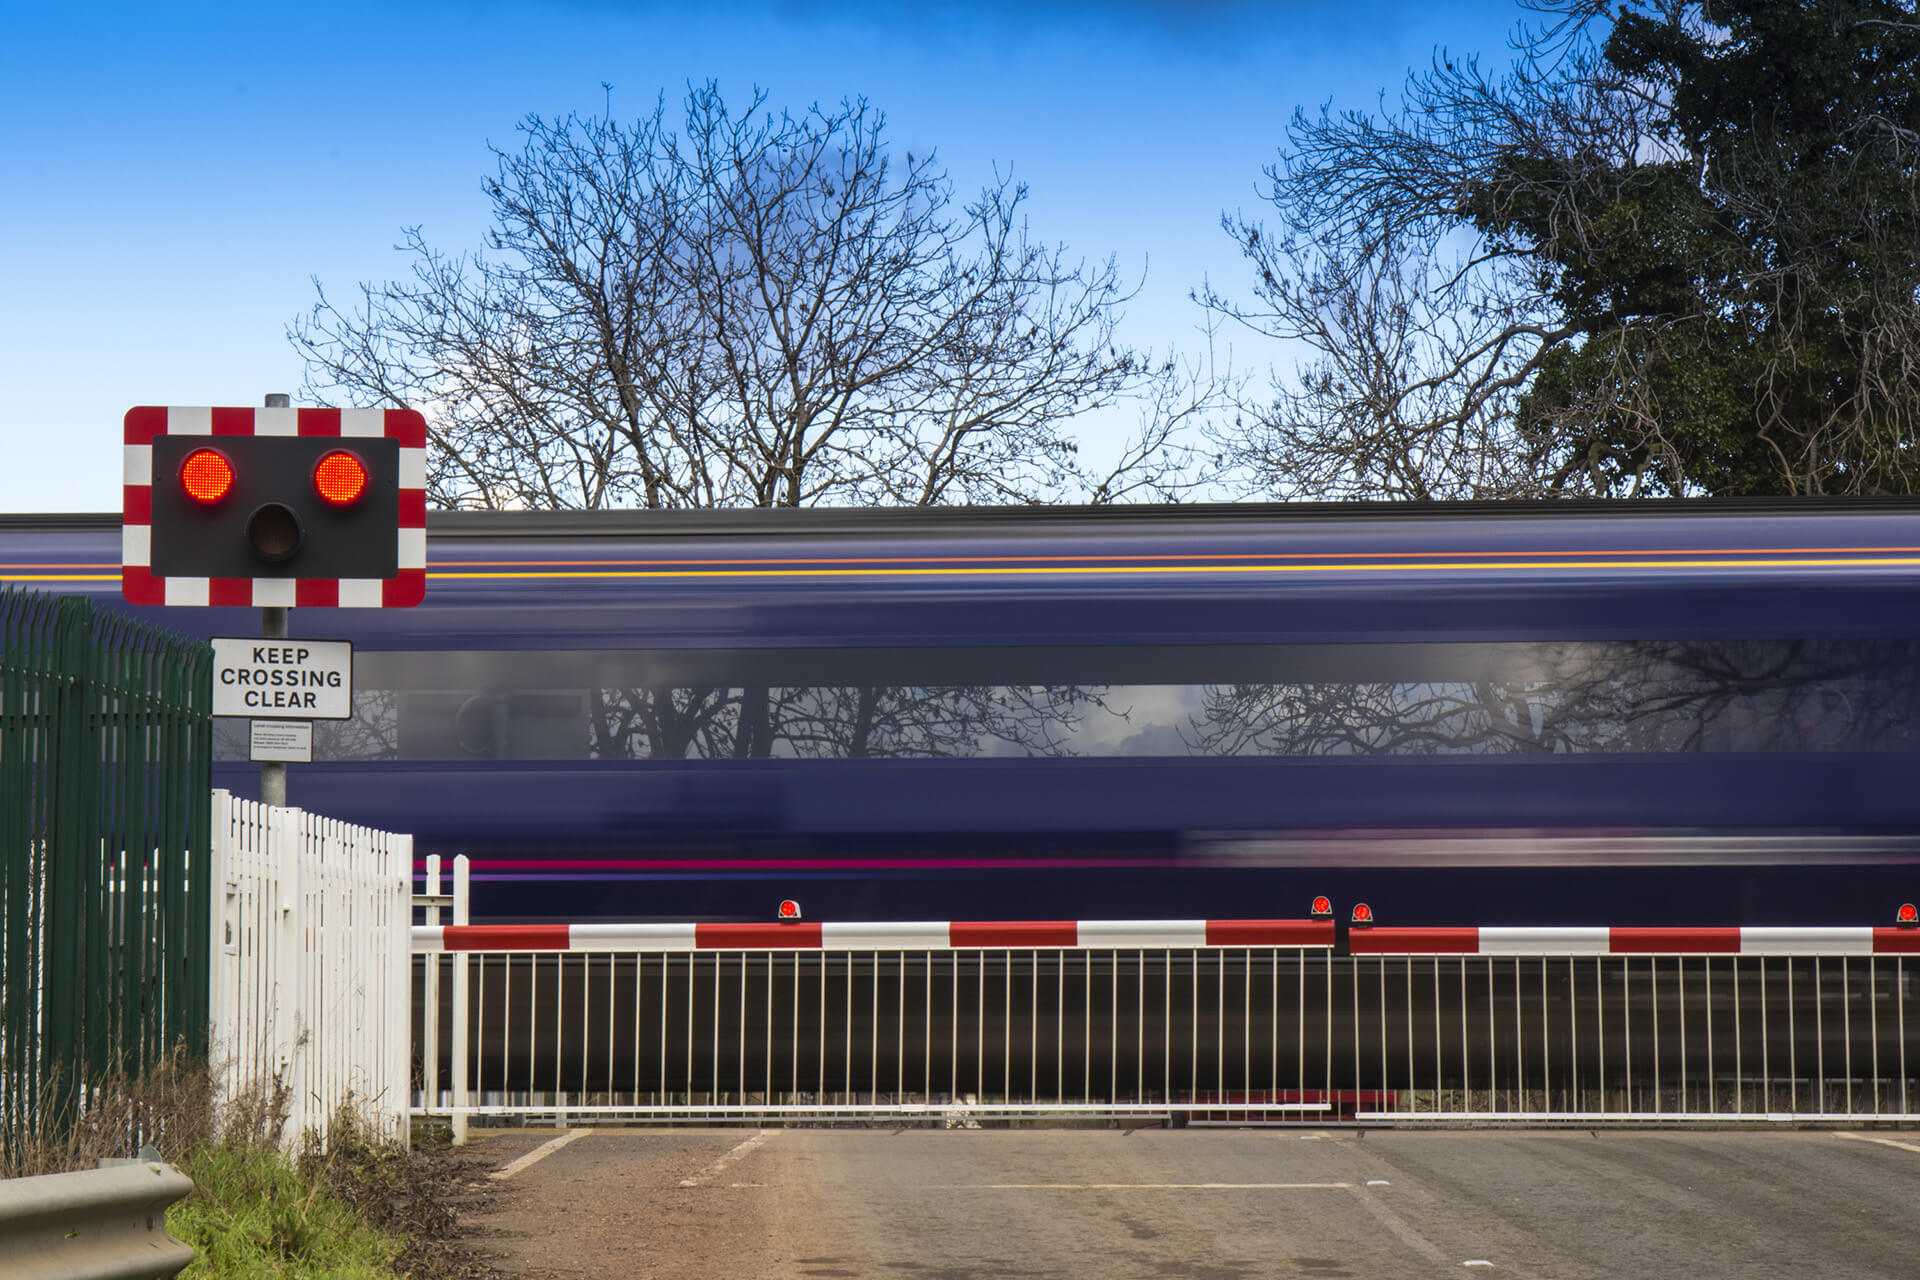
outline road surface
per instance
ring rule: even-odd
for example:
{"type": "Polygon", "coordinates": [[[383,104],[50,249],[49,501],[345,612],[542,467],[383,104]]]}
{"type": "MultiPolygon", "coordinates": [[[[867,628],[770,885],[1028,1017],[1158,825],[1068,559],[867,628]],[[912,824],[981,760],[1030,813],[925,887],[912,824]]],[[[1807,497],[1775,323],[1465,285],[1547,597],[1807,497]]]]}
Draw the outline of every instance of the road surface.
{"type": "Polygon", "coordinates": [[[480,1140],[499,1170],[513,1169],[489,1227],[512,1273],[532,1277],[898,1277],[914,1280],[1345,1277],[1363,1280],[1479,1275],[1569,1280],[1599,1277],[1906,1280],[1920,1274],[1920,1134],[1873,1132],[1850,1138],[1827,1132],[1436,1132],[1253,1130],[1027,1131],[603,1130],[556,1142],[556,1131],[517,1130],[480,1140]]]}

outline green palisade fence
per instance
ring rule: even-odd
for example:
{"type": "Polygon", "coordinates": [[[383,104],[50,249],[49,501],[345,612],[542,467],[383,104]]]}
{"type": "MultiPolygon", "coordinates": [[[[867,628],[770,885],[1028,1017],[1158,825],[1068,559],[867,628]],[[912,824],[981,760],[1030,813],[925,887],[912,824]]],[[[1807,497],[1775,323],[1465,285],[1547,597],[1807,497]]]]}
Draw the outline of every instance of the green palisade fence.
{"type": "Polygon", "coordinates": [[[59,1132],[85,1102],[88,1085],[113,1072],[138,1075],[180,1045],[194,1058],[207,1054],[211,917],[209,871],[211,759],[210,648],[116,614],[97,611],[86,600],[0,588],[0,924],[0,1144],[15,1145],[30,1130],[59,1132]]]}

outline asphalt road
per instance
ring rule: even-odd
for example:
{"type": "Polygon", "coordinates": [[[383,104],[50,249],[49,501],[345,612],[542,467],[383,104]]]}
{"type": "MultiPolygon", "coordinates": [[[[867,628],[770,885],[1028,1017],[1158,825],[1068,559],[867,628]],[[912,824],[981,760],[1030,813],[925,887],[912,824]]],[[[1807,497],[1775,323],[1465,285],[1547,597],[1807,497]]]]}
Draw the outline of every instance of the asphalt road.
{"type": "MultiPolygon", "coordinates": [[[[1371,1280],[1480,1274],[1558,1280],[1606,1277],[1909,1280],[1920,1274],[1920,1134],[1875,1132],[1854,1140],[1825,1132],[1310,1132],[1274,1130],[904,1131],[593,1130],[513,1172],[488,1227],[507,1267],[527,1277],[903,1277],[918,1280],[1342,1277],[1371,1280]]],[[[481,1140],[502,1169],[555,1137],[554,1131],[517,1131],[481,1140]]]]}

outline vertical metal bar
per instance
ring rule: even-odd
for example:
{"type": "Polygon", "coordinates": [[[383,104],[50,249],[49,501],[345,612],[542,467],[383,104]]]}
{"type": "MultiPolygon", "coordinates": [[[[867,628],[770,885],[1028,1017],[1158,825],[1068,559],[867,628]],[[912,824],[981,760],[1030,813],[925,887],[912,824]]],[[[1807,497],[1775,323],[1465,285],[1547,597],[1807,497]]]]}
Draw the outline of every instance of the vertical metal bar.
{"type": "Polygon", "coordinates": [[[1895,981],[1898,1046],[1899,1050],[1898,1061],[1901,1085],[1901,1111],[1903,1115],[1911,1115],[1908,1091],[1908,1075],[1906,1059],[1906,1028],[1905,1014],[1907,983],[1904,954],[1896,957],[1896,976],[1895,981]]]}
{"type": "Polygon", "coordinates": [[[905,988],[907,984],[907,953],[903,950],[898,953],[898,975],[896,1021],[896,1086],[894,1102],[903,1102],[908,1094],[904,1082],[905,1028],[906,1007],[905,988]]]}
{"type": "Polygon", "coordinates": [[[1850,957],[1842,955],[1841,1001],[1843,1018],[1843,1063],[1845,1079],[1845,1113],[1850,1117],[1853,1113],[1853,1081],[1851,1023],[1850,957]]]}
{"type": "Polygon", "coordinates": [[[1707,1016],[1707,1110],[1710,1115],[1720,1109],[1720,1077],[1713,1067],[1713,988],[1713,956],[1701,956],[1701,967],[1707,971],[1707,1006],[1704,1011],[1707,1016]]]}
{"type": "Polygon", "coordinates": [[[1571,1110],[1581,1110],[1585,1095],[1580,1087],[1578,1041],[1579,1025],[1577,1003],[1578,999],[1577,984],[1577,962],[1571,955],[1568,959],[1568,986],[1571,1021],[1571,1033],[1568,1092],[1571,1099],[1571,1110]]]}
{"type": "Polygon", "coordinates": [[[1516,1047],[1515,1111],[1526,1111],[1525,1092],[1525,1049],[1526,1041],[1522,1003],[1521,962],[1517,955],[1513,962],[1516,1047]]]}
{"type": "Polygon", "coordinates": [[[1881,1085],[1878,1055],[1877,959],[1870,954],[1868,991],[1870,1020],[1870,1041],[1872,1049],[1872,1093],[1874,1115],[1881,1113],[1881,1085]]]}
{"type": "Polygon", "coordinates": [[[1814,960],[1814,974],[1816,1021],[1816,1064],[1817,1086],[1814,1109],[1816,1115],[1827,1111],[1826,1093],[1826,1078],[1824,1068],[1824,988],[1820,957],[1816,956],[1814,960]]]}
{"type": "Polygon", "coordinates": [[[878,1012],[880,953],[876,950],[872,955],[872,966],[873,970],[870,1003],[870,1015],[871,1027],[869,1041],[870,1052],[869,1105],[877,1105],[878,1057],[879,1024],[878,1012]]]}
{"type": "MultiPolygon", "coordinates": [[[[1405,960],[1406,1011],[1407,1025],[1407,1059],[1408,1063],[1407,1092],[1409,1109],[1417,1105],[1415,1094],[1417,1085],[1415,1057],[1413,976],[1413,960],[1409,955],[1405,960]]],[[[1436,1110],[1439,1101],[1436,1097],[1436,1110]]]]}
{"type": "Polygon", "coordinates": [[[1899,1052],[1898,1061],[1901,1085],[1901,1111],[1903,1115],[1911,1115],[1908,1092],[1908,1075],[1906,1059],[1906,1029],[1905,1012],[1907,985],[1905,969],[1905,955],[1896,958],[1896,978],[1895,983],[1897,1022],[1897,1033],[1899,1052]]]}
{"type": "Polygon", "coordinates": [[[1733,973],[1733,1005],[1736,1061],[1735,1078],[1735,1114],[1744,1114],[1744,1049],[1742,1028],[1741,971],[1740,957],[1736,955],[1730,960],[1733,973]]]}
{"type": "Polygon", "coordinates": [[[1463,956],[1459,962],[1460,1021],[1462,1068],[1462,1093],[1465,1110],[1471,1111],[1473,1107],[1471,1087],[1470,1060],[1470,1049],[1467,1006],[1467,961],[1463,956]]]}
{"type": "Polygon", "coordinates": [[[1276,947],[1270,951],[1271,965],[1270,1010],[1270,1080],[1269,1103],[1277,1103],[1280,1099],[1278,1057],[1278,1021],[1279,1015],[1278,998],[1280,949],[1276,947]]]}
{"type": "Polygon", "coordinates": [[[1762,1058],[1763,1080],[1762,1101],[1759,1109],[1764,1114],[1772,1111],[1770,1056],[1770,1024],[1768,1007],[1769,991],[1767,957],[1761,956],[1758,961],[1760,984],[1760,1011],[1762,1026],[1762,1058]]]}
{"type": "Polygon", "coordinates": [[[1604,1113],[1608,1110],[1606,1086],[1606,1047],[1604,1014],[1605,1002],[1605,991],[1603,975],[1605,957],[1596,957],[1596,979],[1595,983],[1597,1024],[1595,1041],[1598,1060],[1598,1089],[1599,1101],[1598,1110],[1604,1113]]]}
{"type": "Polygon", "coordinates": [[[1789,1021],[1789,1112],[1798,1112],[1797,1049],[1797,1011],[1795,1006],[1794,983],[1795,965],[1791,956],[1786,963],[1787,983],[1787,1010],[1789,1021]]]}
{"type": "Polygon", "coordinates": [[[1652,1019],[1652,1040],[1653,1070],[1651,1087],[1653,1102],[1652,1110],[1657,1113],[1662,1110],[1662,1089],[1663,1079],[1660,1062],[1660,1012],[1657,979],[1657,957],[1649,957],[1649,1007],[1652,1019]]]}
{"type": "Polygon", "coordinates": [[[1038,1058],[1038,1012],[1040,971],[1040,950],[1036,947],[1031,952],[1030,1050],[1029,1102],[1038,1102],[1037,1082],[1038,1058]]]}
{"type": "Polygon", "coordinates": [[[1350,961],[1349,968],[1352,978],[1351,986],[1352,994],[1351,1006],[1354,1076],[1354,1094],[1357,1107],[1361,1086],[1360,1021],[1359,1012],[1359,994],[1361,974],[1361,960],[1356,957],[1350,961]]]}
{"type": "Polygon", "coordinates": [[[1306,1045],[1305,1038],[1306,1016],[1305,1006],[1306,966],[1307,952],[1302,951],[1295,953],[1298,967],[1297,1020],[1296,1030],[1297,1062],[1295,1085],[1303,1101],[1306,1087],[1305,1064],[1306,1045]]]}
{"type": "Polygon", "coordinates": [[[1622,975],[1624,1040],[1625,1111],[1630,1112],[1635,1110],[1632,1040],[1631,977],[1631,956],[1622,957],[1622,975]]]}
{"type": "MultiPolygon", "coordinates": [[[[987,952],[984,948],[976,952],[978,963],[976,998],[976,1042],[975,1049],[976,1079],[975,1102],[985,1102],[984,1084],[985,1042],[984,1037],[987,952]]],[[[959,1049],[957,1042],[953,1051],[958,1055],[959,1049]]]]}
{"type": "MultiPolygon", "coordinates": [[[[1378,960],[1379,994],[1376,1016],[1380,1031],[1380,1075],[1379,1079],[1380,1101],[1388,1096],[1390,1084],[1390,1071],[1387,1026],[1388,1022],[1386,993],[1387,989],[1386,969],[1388,964],[1387,958],[1383,956],[1378,960]]],[[[1356,1111],[1361,1104],[1356,1096],[1356,1111]]]]}
{"type": "Polygon", "coordinates": [[[660,1049],[658,1064],[659,1079],[658,1100],[663,1105],[670,1105],[671,1094],[668,1088],[668,1039],[671,954],[662,952],[661,960],[660,1049]]]}
{"type": "Polygon", "coordinates": [[[1215,1102],[1219,1103],[1225,1100],[1226,1091],[1224,1087],[1225,1067],[1224,1035],[1225,1021],[1225,977],[1227,966],[1227,956],[1224,948],[1212,953],[1216,969],[1217,1010],[1216,1015],[1216,1077],[1215,1102]]]}
{"type": "Polygon", "coordinates": [[[1494,960],[1490,955],[1486,961],[1488,1000],[1487,1014],[1490,1063],[1488,1084],[1489,1098],[1489,1110],[1497,1111],[1499,1107],[1498,1089],[1499,1081],[1497,1058],[1497,1015],[1494,974],[1494,960]]]}
{"type": "Polygon", "coordinates": [[[1333,958],[1330,951],[1327,956],[1325,1001],[1326,1019],[1324,1086],[1330,1098],[1334,1088],[1333,1065],[1333,1021],[1334,969],[1333,958]]]}
{"type": "Polygon", "coordinates": [[[1679,1009],[1681,1076],[1680,1111],[1685,1112],[1690,1110],[1691,1103],[1689,1082],[1685,978],[1685,956],[1676,958],[1676,990],[1679,1009]]]}

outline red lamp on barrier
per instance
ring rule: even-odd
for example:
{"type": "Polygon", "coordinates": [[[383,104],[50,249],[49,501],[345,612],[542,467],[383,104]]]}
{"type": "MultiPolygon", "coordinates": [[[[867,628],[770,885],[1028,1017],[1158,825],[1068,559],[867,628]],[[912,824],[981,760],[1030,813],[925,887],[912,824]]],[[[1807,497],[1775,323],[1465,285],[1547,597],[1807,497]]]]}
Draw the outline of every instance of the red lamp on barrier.
{"type": "Polygon", "coordinates": [[[1327,896],[1322,895],[1315,897],[1312,901],[1310,909],[1310,915],[1315,918],[1331,917],[1333,910],[1331,902],[1327,896]]]}
{"type": "Polygon", "coordinates": [[[796,921],[802,919],[802,909],[796,900],[786,899],[778,903],[777,918],[783,921],[796,921]]]}
{"type": "Polygon", "coordinates": [[[1920,909],[1912,902],[1900,904],[1896,912],[1896,926],[1904,928],[1911,928],[1920,927],[1920,909]]]}
{"type": "Polygon", "coordinates": [[[1354,904],[1350,918],[1350,927],[1363,928],[1371,926],[1374,922],[1374,914],[1372,908],[1366,903],[1362,902],[1354,904]]]}

